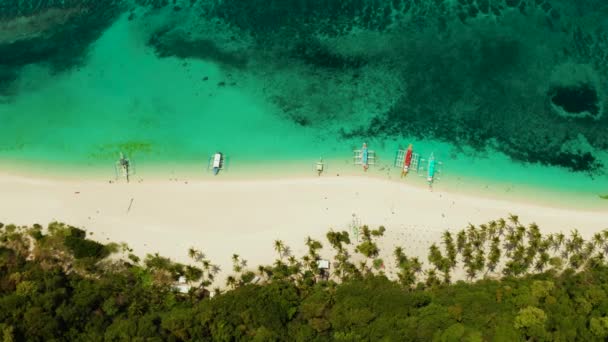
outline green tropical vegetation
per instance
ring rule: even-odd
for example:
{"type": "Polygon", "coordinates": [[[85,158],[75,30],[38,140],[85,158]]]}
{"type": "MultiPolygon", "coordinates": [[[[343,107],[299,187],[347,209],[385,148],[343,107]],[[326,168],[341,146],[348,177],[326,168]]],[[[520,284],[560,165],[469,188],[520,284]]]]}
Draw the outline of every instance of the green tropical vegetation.
{"type": "Polygon", "coordinates": [[[358,241],[352,240],[347,231],[329,231],[325,237],[333,255],[329,272],[317,267],[325,243],[308,237],[305,242],[307,253],[297,258],[281,239],[274,242],[277,259],[270,265],[250,266],[238,253],[232,256],[232,270],[221,270],[198,249],[192,248],[187,252],[193,262],[186,266],[154,253],[140,259],[126,244],[104,244],[88,239],[85,230],[54,221],[45,228],[37,224],[30,226],[0,225],[0,337],[2,341],[574,341],[605,341],[608,337],[608,229],[597,233],[586,241],[576,229],[568,233],[542,234],[536,224],[522,225],[514,214],[508,217],[477,226],[471,225],[459,231],[445,231],[440,242],[430,245],[427,261],[407,255],[407,245],[395,248],[391,262],[381,259],[378,241],[385,233],[384,226],[377,229],[361,226],[358,241]],[[221,287],[211,288],[218,284],[220,271],[230,272],[221,287]],[[177,283],[188,285],[183,292],[177,283]]]}

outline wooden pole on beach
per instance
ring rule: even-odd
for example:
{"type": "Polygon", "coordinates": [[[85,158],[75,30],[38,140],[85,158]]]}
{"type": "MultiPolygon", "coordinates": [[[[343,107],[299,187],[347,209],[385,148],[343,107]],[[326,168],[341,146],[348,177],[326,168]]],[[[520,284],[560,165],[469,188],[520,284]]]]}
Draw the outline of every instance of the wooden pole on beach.
{"type": "Polygon", "coordinates": [[[131,198],[130,203],[128,208],[127,213],[131,211],[130,210],[134,200],[134,198],[131,198]]]}

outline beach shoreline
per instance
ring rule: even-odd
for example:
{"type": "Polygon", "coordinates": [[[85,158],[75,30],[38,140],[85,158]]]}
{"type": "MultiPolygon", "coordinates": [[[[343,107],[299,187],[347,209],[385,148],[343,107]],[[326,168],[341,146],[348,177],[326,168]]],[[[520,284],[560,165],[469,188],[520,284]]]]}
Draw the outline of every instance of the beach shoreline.
{"type": "MultiPolygon", "coordinates": [[[[235,165],[231,162],[226,170],[215,176],[207,169],[206,163],[196,161],[177,163],[150,164],[137,165],[136,173],[131,178],[131,182],[184,181],[205,181],[221,183],[226,182],[242,181],[355,177],[369,178],[389,181],[395,184],[405,184],[422,189],[429,189],[423,172],[419,174],[411,173],[404,178],[400,178],[400,170],[389,163],[380,163],[364,173],[360,166],[354,166],[349,159],[339,158],[327,158],[325,170],[319,177],[314,169],[315,160],[268,161],[264,162],[245,162],[235,165]]],[[[467,175],[447,174],[434,183],[433,190],[466,195],[489,199],[496,199],[563,209],[572,209],[588,211],[608,211],[608,200],[600,198],[601,192],[596,193],[579,192],[575,190],[553,189],[535,184],[521,184],[510,181],[501,181],[472,177],[467,175]]],[[[97,165],[78,166],[14,161],[0,161],[0,176],[19,177],[59,181],[124,183],[124,179],[117,179],[114,167],[111,163],[103,166],[97,165]]]]}
{"type": "Polygon", "coordinates": [[[90,238],[103,242],[125,242],[140,256],[155,252],[179,262],[190,263],[187,252],[190,247],[200,249],[223,270],[218,282],[230,273],[232,253],[238,254],[253,266],[272,263],[275,257],[272,241],[283,240],[297,257],[305,254],[304,240],[309,236],[324,242],[323,257],[330,258],[334,254],[324,239],[329,229],[350,231],[355,221],[375,228],[381,225],[386,227],[387,233],[379,242],[382,258],[390,263],[394,247],[403,245],[408,255],[425,260],[431,243],[440,243],[442,232],[460,230],[470,223],[478,225],[516,213],[524,224],[535,222],[546,233],[578,229],[585,238],[608,227],[608,211],[565,209],[520,202],[486,198],[436,189],[433,193],[424,187],[367,176],[316,176],[273,179],[224,179],[220,176],[206,179],[173,178],[169,180],[146,178],[142,181],[110,183],[106,180],[63,180],[1,174],[0,222],[27,225],[38,223],[44,226],[53,221],[64,222],[88,230],[90,238]]]}

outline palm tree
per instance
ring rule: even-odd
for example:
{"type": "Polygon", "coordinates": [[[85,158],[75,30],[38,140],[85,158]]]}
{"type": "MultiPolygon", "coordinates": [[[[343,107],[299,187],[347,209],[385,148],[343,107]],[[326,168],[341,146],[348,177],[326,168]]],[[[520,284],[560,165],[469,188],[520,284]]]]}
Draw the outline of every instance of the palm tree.
{"type": "Polygon", "coordinates": [[[470,241],[475,240],[477,236],[477,232],[476,228],[473,224],[469,223],[467,227],[467,236],[470,241]]]}
{"type": "Polygon", "coordinates": [[[583,246],[584,242],[584,239],[580,236],[579,232],[576,229],[571,232],[571,237],[568,242],[571,244],[573,250],[578,252],[579,251],[580,251],[583,246]]]}
{"type": "Polygon", "coordinates": [[[497,235],[498,231],[498,225],[496,221],[494,220],[493,220],[488,223],[488,235],[489,239],[492,239],[497,235]]]}
{"type": "Polygon", "coordinates": [[[543,252],[547,251],[551,248],[552,244],[552,243],[550,240],[541,238],[541,242],[539,243],[538,250],[539,252],[543,252]]]}
{"type": "Polygon", "coordinates": [[[431,264],[435,266],[435,269],[443,269],[444,265],[444,259],[439,249],[436,245],[437,244],[432,244],[429,249],[429,252],[428,259],[431,264]]]}
{"type": "Polygon", "coordinates": [[[555,239],[553,247],[556,252],[563,244],[565,240],[565,236],[564,234],[560,232],[555,235],[555,239]]]}
{"type": "Polygon", "coordinates": [[[410,264],[412,269],[415,273],[419,273],[422,272],[422,264],[417,257],[414,257],[410,259],[410,264]]]}
{"type": "Polygon", "coordinates": [[[484,269],[485,265],[485,258],[483,249],[478,249],[474,259],[474,267],[476,271],[481,271],[484,269]]]}
{"type": "Polygon", "coordinates": [[[539,272],[542,272],[549,262],[550,260],[550,255],[546,252],[542,252],[539,257],[535,265],[535,270],[539,272]]]}
{"type": "Polygon", "coordinates": [[[199,262],[203,259],[205,259],[205,254],[204,254],[199,250],[195,249],[194,247],[190,247],[188,250],[188,255],[189,257],[197,262],[199,262]]]}
{"type": "Polygon", "coordinates": [[[596,246],[595,242],[590,241],[586,243],[585,242],[582,254],[586,260],[588,258],[592,255],[596,248],[596,246]]]}
{"type": "Polygon", "coordinates": [[[283,255],[285,247],[284,242],[281,240],[275,240],[274,245],[274,247],[275,251],[279,254],[280,259],[283,259],[283,255]]]}
{"type": "Polygon", "coordinates": [[[458,232],[457,237],[457,251],[460,252],[462,251],[467,242],[466,232],[463,230],[462,230],[458,232]]]}
{"type": "Polygon", "coordinates": [[[605,240],[604,236],[599,232],[594,234],[592,240],[595,246],[598,247],[602,246],[604,244],[605,240]]]}
{"type": "Polygon", "coordinates": [[[447,259],[449,260],[450,267],[455,267],[456,265],[457,252],[451,235],[449,231],[445,231],[443,234],[443,241],[447,255],[447,259]]]}
{"type": "Polygon", "coordinates": [[[242,270],[242,268],[240,262],[240,258],[238,254],[233,254],[232,258],[233,266],[233,271],[237,273],[241,272],[242,270]]]}
{"type": "Polygon", "coordinates": [[[490,252],[488,259],[487,267],[489,272],[494,272],[500,260],[501,254],[500,245],[500,239],[496,236],[492,241],[490,252]]]}
{"type": "Polygon", "coordinates": [[[512,225],[516,227],[520,225],[519,221],[519,217],[518,216],[513,214],[509,214],[508,219],[511,223],[512,225]]]}
{"type": "Polygon", "coordinates": [[[572,269],[577,270],[583,265],[584,261],[583,255],[581,253],[577,252],[571,255],[568,261],[569,261],[569,264],[572,269]]]}
{"type": "Polygon", "coordinates": [[[600,252],[589,259],[588,260],[585,264],[585,269],[588,270],[592,270],[604,265],[605,263],[605,259],[604,254],[600,252]]]}
{"type": "Polygon", "coordinates": [[[429,269],[431,270],[427,270],[426,274],[427,272],[426,284],[428,287],[432,287],[438,285],[440,285],[441,282],[438,277],[436,273],[435,269],[429,269]]]}
{"type": "Polygon", "coordinates": [[[479,230],[477,235],[478,241],[479,239],[482,243],[485,242],[488,236],[488,227],[486,224],[482,224],[479,226],[479,230]]]}
{"type": "Polygon", "coordinates": [[[537,224],[533,222],[534,223],[529,224],[528,231],[527,230],[528,235],[528,239],[533,239],[542,237],[541,236],[541,234],[539,228],[537,224]]]}
{"type": "Polygon", "coordinates": [[[318,241],[311,238],[312,237],[307,237],[306,241],[306,245],[309,249],[309,253],[312,254],[318,250],[322,248],[322,246],[321,242],[318,241]]]}
{"type": "Polygon", "coordinates": [[[393,254],[398,264],[405,258],[405,256],[403,252],[403,248],[399,246],[398,245],[395,249],[393,254]]]}
{"type": "Polygon", "coordinates": [[[188,250],[188,256],[193,259],[194,259],[195,255],[196,257],[196,252],[197,252],[195,248],[194,247],[190,247],[188,250]]]}
{"type": "Polygon", "coordinates": [[[535,257],[538,252],[538,247],[536,246],[528,246],[525,250],[524,263],[526,267],[527,268],[532,265],[533,262],[535,257]]]}
{"type": "Polygon", "coordinates": [[[288,262],[290,266],[292,266],[296,264],[297,264],[297,259],[295,258],[296,257],[292,255],[288,257],[288,262]]]}
{"type": "Polygon", "coordinates": [[[504,231],[506,227],[506,221],[502,218],[500,218],[497,223],[498,234],[501,236],[504,234],[504,231]]]}
{"type": "Polygon", "coordinates": [[[515,249],[519,242],[517,237],[515,233],[510,232],[506,234],[504,245],[503,247],[505,248],[507,252],[506,254],[507,256],[511,256],[512,251],[515,249]]]}
{"type": "Polygon", "coordinates": [[[549,265],[556,271],[561,271],[563,267],[563,259],[559,257],[552,257],[549,261],[549,265]]]}
{"type": "Polygon", "coordinates": [[[446,267],[442,270],[443,282],[446,284],[450,284],[451,282],[451,271],[450,273],[451,268],[450,267],[446,267]]]}
{"type": "Polygon", "coordinates": [[[417,258],[409,258],[403,253],[403,249],[400,247],[396,247],[393,254],[395,258],[399,270],[398,276],[399,280],[405,287],[409,288],[416,283],[416,275],[421,272],[421,264],[417,258]]]}
{"type": "Polygon", "coordinates": [[[267,271],[267,267],[263,265],[259,265],[258,268],[258,273],[261,278],[267,277],[268,275],[267,271]]]}
{"type": "Polygon", "coordinates": [[[236,278],[233,276],[231,275],[226,278],[226,285],[229,287],[234,288],[232,289],[236,288],[237,282],[236,278]]]}
{"type": "Polygon", "coordinates": [[[190,265],[186,266],[184,275],[188,283],[195,282],[199,281],[203,276],[203,271],[197,267],[189,266],[190,265]]]}
{"type": "Polygon", "coordinates": [[[555,238],[556,238],[555,234],[552,233],[547,235],[544,241],[546,241],[550,247],[553,247],[555,243],[555,238]]]}

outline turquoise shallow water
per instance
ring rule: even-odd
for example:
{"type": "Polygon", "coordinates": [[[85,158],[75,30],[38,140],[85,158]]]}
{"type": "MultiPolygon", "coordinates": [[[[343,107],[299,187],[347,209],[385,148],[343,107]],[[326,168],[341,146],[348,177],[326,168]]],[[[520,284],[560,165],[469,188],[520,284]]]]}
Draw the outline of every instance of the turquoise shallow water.
{"type": "MultiPolygon", "coordinates": [[[[359,137],[345,138],[340,132],[354,130],[371,122],[376,102],[367,107],[356,97],[347,102],[351,107],[349,120],[334,119],[319,125],[303,125],[281,114],[280,101],[268,101],[272,93],[259,75],[263,73],[275,73],[276,84],[299,83],[297,73],[281,70],[249,70],[227,69],[213,62],[198,59],[160,58],[146,44],[141,27],[122,16],[91,48],[83,66],[57,74],[51,73],[45,66],[31,65],[23,69],[14,85],[14,96],[7,96],[0,104],[0,124],[3,133],[0,142],[0,159],[18,164],[59,165],[71,168],[88,167],[108,169],[116,159],[120,151],[127,153],[138,165],[140,175],[145,174],[146,166],[155,167],[176,164],[204,164],[208,156],[219,149],[230,157],[232,168],[244,168],[252,164],[266,163],[301,162],[304,169],[320,156],[335,160],[348,160],[353,147],[359,146],[364,139],[377,151],[381,165],[392,164],[397,147],[414,143],[416,150],[425,157],[432,152],[444,163],[444,180],[471,179],[473,187],[485,182],[501,184],[505,187],[526,187],[591,198],[608,191],[608,176],[600,173],[593,176],[583,172],[572,172],[564,168],[514,161],[504,154],[491,149],[484,153],[476,152],[434,139],[381,137],[359,137]]],[[[315,94],[336,91],[317,83],[312,90],[300,85],[290,95],[304,101],[315,94]]],[[[329,114],[333,108],[331,103],[316,108],[329,114]]],[[[606,153],[599,152],[601,162],[608,163],[606,153]]]]}

